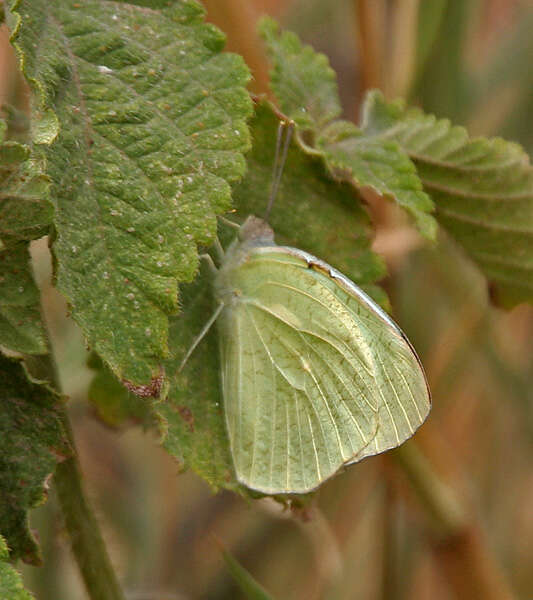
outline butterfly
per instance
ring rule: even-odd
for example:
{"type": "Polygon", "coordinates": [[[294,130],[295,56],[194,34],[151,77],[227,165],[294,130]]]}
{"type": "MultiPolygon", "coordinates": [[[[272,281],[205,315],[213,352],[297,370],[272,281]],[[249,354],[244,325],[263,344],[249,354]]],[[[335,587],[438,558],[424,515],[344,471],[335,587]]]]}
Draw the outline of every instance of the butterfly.
{"type": "Polygon", "coordinates": [[[398,446],[412,435],[424,421],[430,409],[430,392],[421,363],[408,339],[388,315],[354,283],[330,265],[302,250],[275,244],[273,231],[266,221],[250,215],[240,228],[237,238],[228,248],[214,279],[214,293],[219,306],[209,325],[216,319],[219,337],[222,391],[227,429],[236,477],[246,487],[267,494],[302,494],[312,491],[346,465],[398,446]]]}

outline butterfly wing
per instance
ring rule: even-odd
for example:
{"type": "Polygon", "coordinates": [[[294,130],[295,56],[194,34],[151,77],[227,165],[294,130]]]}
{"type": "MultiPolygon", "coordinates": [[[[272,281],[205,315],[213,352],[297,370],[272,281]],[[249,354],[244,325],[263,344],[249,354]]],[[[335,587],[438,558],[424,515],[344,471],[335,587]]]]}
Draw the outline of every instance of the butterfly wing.
{"type": "Polygon", "coordinates": [[[368,456],[374,455],[396,447],[412,436],[428,415],[431,405],[430,392],[420,360],[408,339],[390,317],[352,282],[327,264],[315,259],[320,264],[328,269],[331,276],[323,285],[336,286],[336,292],[354,316],[362,330],[366,332],[365,338],[371,346],[374,359],[374,381],[378,394],[378,428],[372,441],[350,460],[345,464],[352,464],[368,456]]]}
{"type": "Polygon", "coordinates": [[[346,464],[397,445],[411,435],[424,419],[430,405],[423,372],[410,345],[388,317],[351,282],[333,277],[334,269],[300,250],[273,246],[252,249],[245,261],[232,270],[226,282],[233,292],[233,301],[226,305],[218,321],[222,364],[222,383],[227,426],[237,478],[248,487],[267,493],[304,493],[312,490],[346,464]]]}

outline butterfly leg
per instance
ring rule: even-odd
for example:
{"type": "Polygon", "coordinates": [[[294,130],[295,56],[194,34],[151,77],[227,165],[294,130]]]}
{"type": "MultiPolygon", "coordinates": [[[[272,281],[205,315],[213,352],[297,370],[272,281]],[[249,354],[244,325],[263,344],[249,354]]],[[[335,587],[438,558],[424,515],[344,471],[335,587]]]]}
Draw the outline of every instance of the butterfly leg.
{"type": "Polygon", "coordinates": [[[213,275],[215,275],[218,271],[218,270],[212,258],[209,254],[205,253],[206,254],[201,254],[200,257],[201,259],[205,260],[213,275]]]}
{"type": "Polygon", "coordinates": [[[224,307],[224,303],[219,303],[215,311],[196,338],[183,359],[178,369],[178,373],[180,373],[184,367],[189,358],[195,349],[208,332],[213,324],[216,320],[224,307]]]}
{"type": "Polygon", "coordinates": [[[218,216],[219,220],[224,223],[224,224],[237,230],[241,229],[239,224],[234,222],[227,218],[222,216],[218,216]]]}
{"type": "Polygon", "coordinates": [[[217,254],[217,258],[221,263],[224,259],[225,253],[223,248],[218,237],[216,237],[214,243],[214,247],[217,254]]]}

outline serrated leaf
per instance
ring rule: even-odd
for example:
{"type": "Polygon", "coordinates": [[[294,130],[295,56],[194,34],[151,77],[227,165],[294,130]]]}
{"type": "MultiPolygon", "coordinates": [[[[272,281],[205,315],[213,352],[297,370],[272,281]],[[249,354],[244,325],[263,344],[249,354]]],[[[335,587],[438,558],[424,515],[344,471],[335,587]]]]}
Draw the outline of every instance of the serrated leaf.
{"type": "MultiPolygon", "coordinates": [[[[171,322],[169,343],[173,357],[165,363],[166,372],[172,377],[168,399],[154,407],[166,421],[167,434],[164,444],[167,449],[184,467],[193,469],[216,489],[225,488],[247,495],[253,494],[239,486],[235,480],[226,430],[220,386],[219,352],[216,325],[205,337],[190,357],[182,372],[177,372],[182,360],[215,309],[211,288],[213,275],[207,265],[203,265],[197,281],[181,288],[182,313],[171,322]]],[[[350,186],[337,183],[328,178],[321,161],[302,152],[297,143],[293,143],[289,151],[277,198],[269,219],[275,229],[277,242],[303,248],[331,262],[383,302],[385,298],[383,291],[372,284],[385,273],[383,263],[370,249],[370,221],[350,186]]],[[[254,146],[248,158],[248,171],[243,181],[237,185],[234,194],[237,211],[229,217],[237,222],[243,220],[251,213],[262,215],[266,209],[271,181],[278,121],[268,104],[259,104],[251,124],[254,146]]],[[[220,225],[221,238],[227,242],[235,236],[235,231],[226,225],[220,225]]]]}
{"type": "Polygon", "coordinates": [[[164,381],[160,363],[167,352],[167,315],[178,312],[177,282],[193,279],[198,263],[196,243],[210,243],[216,230],[216,215],[230,208],[230,182],[242,176],[245,165],[242,153],[249,145],[245,120],[250,114],[250,100],[245,88],[249,75],[241,57],[221,52],[225,36],[203,21],[203,8],[191,0],[169,3],[168,9],[154,10],[123,3],[23,0],[11,2],[10,23],[22,66],[37,99],[36,114],[54,109],[62,128],[56,141],[45,149],[48,172],[53,182],[57,237],[53,248],[57,263],[57,285],[71,303],[73,317],[80,324],[90,344],[125,384],[141,395],[157,395],[164,381]]]}
{"type": "Polygon", "coordinates": [[[419,231],[426,237],[433,240],[436,236],[437,224],[431,214],[434,208],[431,199],[423,190],[422,185],[414,165],[396,142],[369,129],[365,114],[361,129],[347,121],[336,121],[325,129],[318,140],[318,147],[323,151],[326,164],[336,179],[350,182],[358,188],[369,186],[378,194],[390,200],[394,200],[411,215],[419,231]]]}
{"type": "Polygon", "coordinates": [[[61,398],[44,383],[34,380],[27,373],[22,362],[0,355],[0,430],[0,534],[4,536],[9,546],[11,559],[22,558],[25,562],[40,564],[40,556],[36,541],[29,529],[28,510],[45,501],[46,480],[54,470],[56,463],[70,454],[70,448],[65,436],[60,415],[61,398]]]}
{"type": "Polygon", "coordinates": [[[47,345],[45,332],[40,311],[40,298],[39,291],[33,278],[28,247],[27,243],[21,242],[0,251],[0,345],[13,351],[28,354],[43,354],[47,352],[47,345]]]}
{"type": "Polygon", "coordinates": [[[46,234],[52,219],[53,208],[48,198],[49,181],[42,171],[42,165],[32,156],[30,147],[17,141],[5,139],[7,125],[4,120],[0,120],[0,239],[3,246],[22,241],[36,239],[46,234]]]}
{"type": "Polygon", "coordinates": [[[0,600],[31,600],[35,597],[24,588],[21,576],[15,568],[8,563],[9,555],[7,545],[3,537],[0,534],[0,600]]]}
{"type": "Polygon", "coordinates": [[[51,221],[52,207],[47,197],[48,187],[48,180],[41,172],[37,162],[32,158],[29,146],[16,141],[4,139],[7,127],[5,121],[0,121],[0,207],[0,345],[11,350],[31,354],[41,354],[47,351],[44,327],[41,320],[39,292],[33,278],[27,240],[35,239],[45,234],[51,221]]]}
{"type": "Polygon", "coordinates": [[[281,31],[273,19],[262,20],[261,31],[273,62],[272,85],[281,107],[303,132],[298,137],[303,149],[311,154],[321,154],[329,171],[336,180],[348,182],[358,189],[369,186],[379,195],[395,201],[411,215],[422,234],[431,239],[436,239],[436,222],[430,214],[434,208],[431,200],[423,190],[414,165],[396,142],[369,130],[365,118],[360,129],[348,121],[336,120],[341,111],[335,77],[326,57],[301,43],[295,34],[281,31]]]}
{"type": "Polygon", "coordinates": [[[273,64],[271,75],[271,86],[279,101],[282,109],[300,128],[318,131],[326,124],[341,115],[341,109],[335,73],[329,64],[327,57],[323,54],[315,52],[312,47],[302,44],[297,35],[291,32],[281,32],[278,24],[272,18],[264,17],[259,23],[259,31],[265,42],[273,64]]]}
{"type": "Polygon", "coordinates": [[[482,138],[470,139],[464,128],[451,125],[447,119],[440,120],[417,109],[406,109],[402,101],[386,102],[380,93],[374,92],[367,97],[365,108],[369,128],[398,141],[415,162],[425,188],[435,201],[438,221],[474,260],[494,287],[497,298],[505,307],[533,299],[533,171],[528,157],[519,145],[496,138],[488,139],[482,138]]]}

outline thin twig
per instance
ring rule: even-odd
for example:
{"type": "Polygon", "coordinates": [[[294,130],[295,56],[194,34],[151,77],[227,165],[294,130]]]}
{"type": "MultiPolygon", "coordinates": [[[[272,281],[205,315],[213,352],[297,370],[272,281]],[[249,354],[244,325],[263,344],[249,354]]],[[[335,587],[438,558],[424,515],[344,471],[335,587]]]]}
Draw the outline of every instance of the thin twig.
{"type": "MultiPolygon", "coordinates": [[[[90,600],[125,600],[112,566],[96,519],[83,489],[82,476],[70,422],[66,409],[63,410],[61,415],[65,432],[73,451],[73,455],[57,465],[54,476],[54,480],[67,531],[69,535],[73,553],[81,573],[90,600]]],[[[39,357],[41,372],[46,372],[47,378],[58,391],[60,386],[56,368],[52,356],[50,354],[39,357]]]]}
{"type": "Polygon", "coordinates": [[[399,96],[406,97],[409,93],[415,75],[417,30],[419,4],[419,0],[394,0],[393,4],[391,34],[391,43],[389,60],[387,62],[388,68],[384,83],[384,90],[387,95],[392,98],[399,96]]]}
{"type": "Polygon", "coordinates": [[[269,69],[263,45],[256,32],[256,26],[258,17],[257,10],[249,0],[203,0],[207,10],[207,18],[218,26],[226,33],[228,41],[227,49],[240,54],[244,59],[252,71],[253,79],[250,87],[257,93],[268,93],[269,69]]]}
{"type": "MultiPolygon", "coordinates": [[[[383,73],[385,42],[386,10],[384,0],[354,0],[354,4],[356,20],[356,33],[358,48],[358,54],[362,82],[361,97],[367,89],[383,88],[383,73]]],[[[360,115],[356,114],[357,120],[360,115]]]]}
{"type": "MultiPolygon", "coordinates": [[[[411,484],[411,488],[417,495],[429,518],[434,531],[433,547],[437,560],[457,598],[482,598],[486,600],[511,600],[513,595],[499,566],[493,556],[483,533],[472,512],[461,499],[453,483],[445,480],[435,469],[434,465],[421,450],[416,442],[411,440],[392,453],[402,467],[411,484]]],[[[429,440],[428,428],[431,424],[425,423],[425,435],[429,440]]],[[[438,431],[431,431],[431,439],[438,438],[438,431]]],[[[448,455],[447,462],[451,463],[448,455]]]]}
{"type": "MultiPolygon", "coordinates": [[[[63,407],[60,415],[66,435],[72,450],[72,455],[57,465],[53,480],[56,487],[59,503],[71,543],[72,550],[86,588],[88,597],[92,600],[125,600],[105,546],[98,523],[83,488],[82,475],[71,425],[66,407],[63,407]]],[[[61,386],[57,367],[54,357],[49,334],[47,329],[47,335],[49,354],[31,357],[33,366],[42,378],[50,382],[57,392],[61,394],[61,386]]],[[[42,322],[47,323],[43,315],[42,322]]]]}

